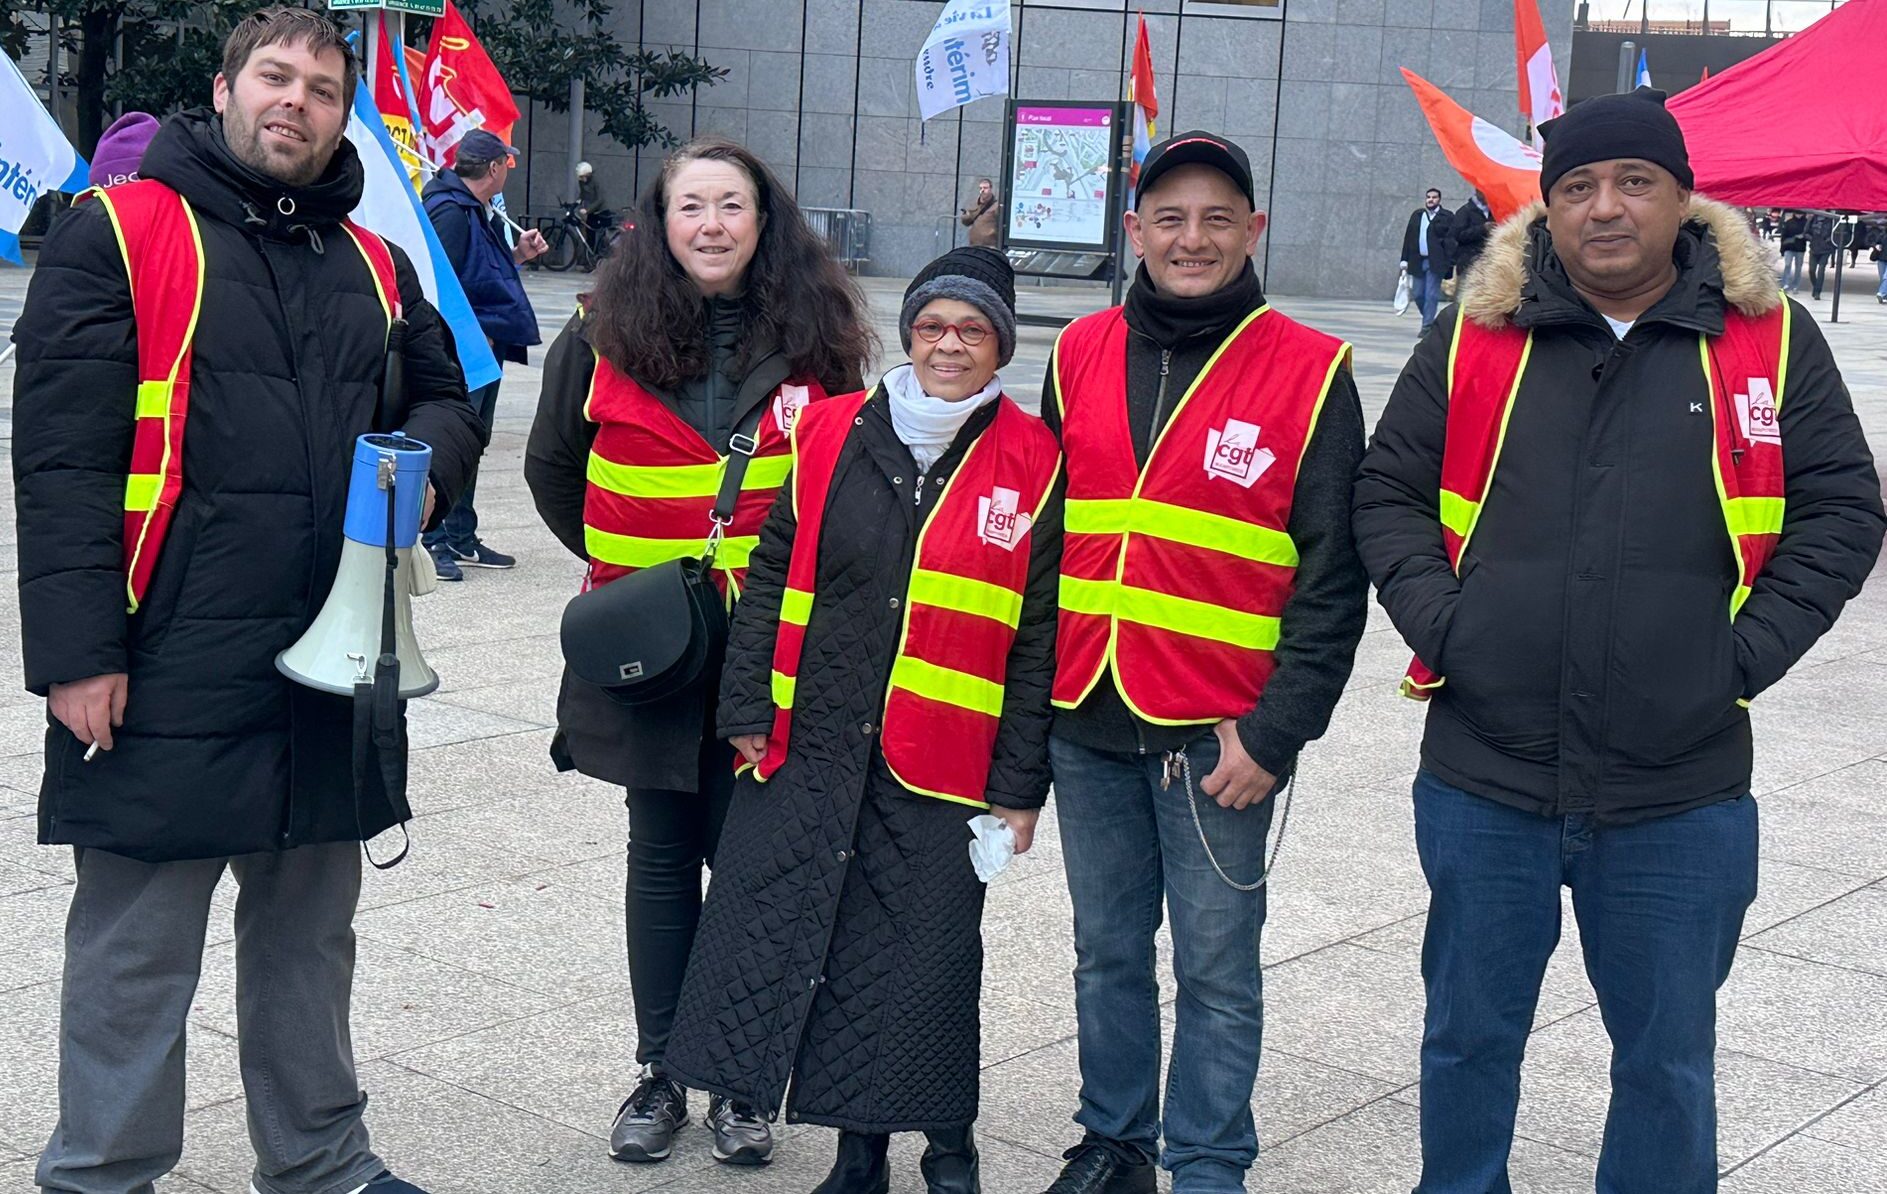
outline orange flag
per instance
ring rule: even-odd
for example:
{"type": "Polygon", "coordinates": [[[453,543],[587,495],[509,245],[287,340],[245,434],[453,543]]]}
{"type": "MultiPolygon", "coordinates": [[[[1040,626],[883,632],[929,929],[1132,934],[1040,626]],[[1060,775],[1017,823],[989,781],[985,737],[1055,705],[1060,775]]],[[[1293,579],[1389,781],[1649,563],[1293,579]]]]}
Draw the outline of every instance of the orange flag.
{"type": "Polygon", "coordinates": [[[1415,93],[1434,134],[1450,164],[1472,186],[1482,192],[1496,221],[1503,219],[1542,199],[1539,185],[1541,154],[1498,127],[1468,112],[1430,82],[1404,67],[1401,72],[1415,93]]]}
{"type": "Polygon", "coordinates": [[[1535,148],[1541,147],[1541,138],[1537,131],[1540,125],[1564,113],[1564,103],[1543,22],[1536,0],[1515,0],[1515,30],[1519,103],[1520,112],[1534,130],[1533,141],[1535,148]]]}

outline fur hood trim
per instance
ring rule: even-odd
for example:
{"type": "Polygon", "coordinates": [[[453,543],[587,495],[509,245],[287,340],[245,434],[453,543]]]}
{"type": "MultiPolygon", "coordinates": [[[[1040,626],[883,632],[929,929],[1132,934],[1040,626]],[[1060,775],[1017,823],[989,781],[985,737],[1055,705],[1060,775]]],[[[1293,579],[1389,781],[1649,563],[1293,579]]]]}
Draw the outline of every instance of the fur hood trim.
{"type": "MultiPolygon", "coordinates": [[[[1696,223],[1711,233],[1719,256],[1725,300],[1748,316],[1761,315],[1778,307],[1782,301],[1769,252],[1752,236],[1742,215],[1732,207],[1694,193],[1686,217],[1687,223],[1696,223]]],[[[1536,203],[1503,221],[1490,236],[1484,253],[1472,269],[1460,303],[1466,318],[1491,329],[1503,327],[1520,306],[1527,273],[1532,225],[1547,214],[1544,204],[1536,203]]]]}

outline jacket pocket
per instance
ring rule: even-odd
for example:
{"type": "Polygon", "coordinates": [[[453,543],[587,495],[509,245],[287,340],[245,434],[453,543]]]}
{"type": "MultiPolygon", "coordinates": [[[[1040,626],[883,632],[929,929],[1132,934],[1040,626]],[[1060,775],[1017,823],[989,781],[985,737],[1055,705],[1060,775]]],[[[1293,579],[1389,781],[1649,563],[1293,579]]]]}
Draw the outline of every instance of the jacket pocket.
{"type": "Polygon", "coordinates": [[[1743,685],[1729,609],[1730,594],[1725,583],[1667,577],[1661,582],[1667,590],[1662,600],[1631,603],[1638,610],[1630,620],[1621,620],[1612,655],[1607,720],[1607,739],[1624,760],[1650,767],[1680,762],[1707,747],[1742,714],[1737,704],[1743,685]]]}
{"type": "Polygon", "coordinates": [[[1503,753],[1526,759],[1551,759],[1556,751],[1560,668],[1563,646],[1563,612],[1558,603],[1541,601],[1541,594],[1556,592],[1555,578],[1544,574],[1545,567],[1524,561],[1481,559],[1464,564],[1460,594],[1444,640],[1443,657],[1447,682],[1440,692],[1455,713],[1483,740],[1503,753]]]}

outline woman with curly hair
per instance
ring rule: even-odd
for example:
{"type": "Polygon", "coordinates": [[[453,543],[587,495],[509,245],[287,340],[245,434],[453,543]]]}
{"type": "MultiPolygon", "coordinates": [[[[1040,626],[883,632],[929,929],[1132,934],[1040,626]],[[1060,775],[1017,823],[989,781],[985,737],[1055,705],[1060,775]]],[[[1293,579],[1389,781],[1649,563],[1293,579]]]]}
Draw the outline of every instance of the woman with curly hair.
{"type": "MultiPolygon", "coordinates": [[[[729,447],[754,448],[714,572],[731,605],[739,597],[749,553],[790,465],[788,435],[805,404],[859,389],[873,342],[862,296],[805,221],[789,191],[752,152],[721,138],[700,138],[674,151],[631,215],[612,255],[547,355],[541,401],[526,452],[525,473],[541,517],[560,540],[587,564],[586,590],[645,567],[701,554],[729,447]]],[[[573,769],[628,789],[627,946],[641,1076],[617,1113],[609,1147],[619,1161],[654,1162],[669,1157],[675,1132],[688,1121],[686,1093],[662,1069],[681,979],[699,919],[702,864],[711,865],[734,783],[734,749],[712,731],[719,673],[667,702],[628,705],[566,672],[551,755],[561,771],[573,769]]],[[[739,1102],[711,1097],[707,1113],[717,1159],[738,1164],[764,1164],[774,1145],[767,1120],[739,1102]]]]}

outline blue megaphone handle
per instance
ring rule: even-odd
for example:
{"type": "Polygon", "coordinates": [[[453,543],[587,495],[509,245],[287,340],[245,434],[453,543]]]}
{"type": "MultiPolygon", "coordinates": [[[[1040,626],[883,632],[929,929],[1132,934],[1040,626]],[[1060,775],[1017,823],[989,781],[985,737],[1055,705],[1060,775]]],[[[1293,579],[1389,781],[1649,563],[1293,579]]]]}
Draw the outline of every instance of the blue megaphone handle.
{"type": "Polygon", "coordinates": [[[387,495],[377,482],[382,460],[391,459],[395,470],[395,548],[411,547],[417,542],[432,451],[428,445],[401,433],[359,435],[353,460],[344,527],[346,538],[374,547],[386,547],[387,495]]]}

